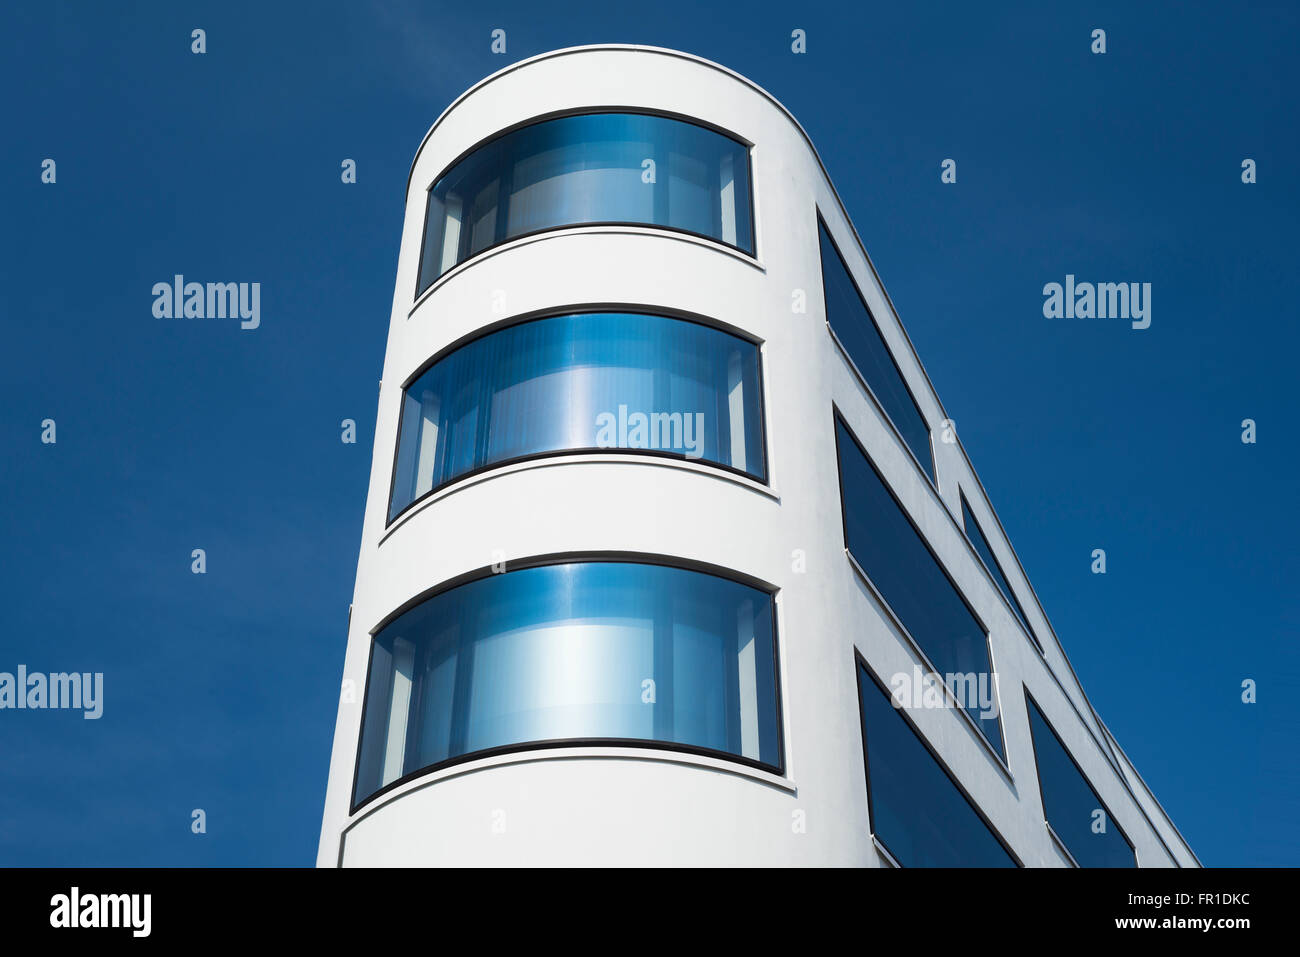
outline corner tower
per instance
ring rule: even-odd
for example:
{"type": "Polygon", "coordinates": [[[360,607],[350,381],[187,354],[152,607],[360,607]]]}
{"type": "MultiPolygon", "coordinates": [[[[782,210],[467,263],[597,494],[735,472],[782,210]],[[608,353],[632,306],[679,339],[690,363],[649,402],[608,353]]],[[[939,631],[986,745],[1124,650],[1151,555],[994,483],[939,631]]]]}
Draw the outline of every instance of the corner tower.
{"type": "Polygon", "coordinates": [[[694,56],[646,47],[602,46],[555,51],[508,67],[465,92],[432,126],[413,162],[380,397],[375,446],[318,859],[320,865],[606,864],[759,865],[1093,864],[1196,865],[1196,859],[1090,707],[958,441],[941,441],[946,415],[805,132],[779,102],[743,77],[694,56]],[[900,709],[903,679],[915,676],[917,700],[900,709]]]}

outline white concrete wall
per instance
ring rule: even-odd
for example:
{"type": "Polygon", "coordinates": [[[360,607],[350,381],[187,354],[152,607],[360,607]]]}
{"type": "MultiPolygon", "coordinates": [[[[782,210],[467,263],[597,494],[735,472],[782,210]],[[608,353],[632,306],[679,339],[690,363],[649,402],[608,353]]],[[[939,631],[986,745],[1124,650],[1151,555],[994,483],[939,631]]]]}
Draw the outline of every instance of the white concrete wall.
{"type": "MultiPolygon", "coordinates": [[[[945,417],[804,133],[778,103],[746,80],[701,59],[647,48],[603,47],[554,52],[508,68],[473,88],[440,118],[416,157],[409,186],[344,675],[357,692],[339,708],[318,861],[321,866],[457,864],[879,864],[869,831],[854,660],[855,646],[885,679],[919,661],[852,570],[843,548],[832,405],[838,406],[992,634],[1008,759],[1005,768],[955,711],[913,711],[917,724],[1027,866],[1065,864],[1043,824],[1021,684],[1030,689],[1148,865],[1170,863],[1142,809],[1102,752],[1109,746],[1024,581],[960,446],[935,441],[940,494],[926,483],[834,344],[825,324],[815,210],[820,207],[932,428],[945,417]],[[417,778],[348,815],[370,634],[395,609],[441,582],[488,566],[499,548],[509,561],[544,554],[610,551],[671,557],[728,568],[766,583],[776,592],[785,773],[782,777],[709,758],[637,748],[561,748],[480,759],[417,778]],[[441,349],[475,330],[541,309],[595,304],[685,310],[737,328],[761,341],[769,488],[703,464],[629,455],[563,456],[494,470],[436,493],[385,530],[402,383],[441,349]],[[507,244],[451,270],[414,304],[427,187],[456,157],[504,127],[561,110],[624,106],[693,116],[752,143],[756,260],[707,241],[649,228],[574,227],[507,244]],[[958,482],[965,491],[1048,651],[1044,659],[1029,643],[959,529],[958,482]],[[791,312],[794,289],[808,293],[807,314],[791,312]],[[806,553],[807,572],[791,570],[796,548],[806,553]]],[[[1181,864],[1196,863],[1181,841],[1170,845],[1181,864]]],[[[1145,794],[1146,814],[1159,809],[1145,794]]]]}

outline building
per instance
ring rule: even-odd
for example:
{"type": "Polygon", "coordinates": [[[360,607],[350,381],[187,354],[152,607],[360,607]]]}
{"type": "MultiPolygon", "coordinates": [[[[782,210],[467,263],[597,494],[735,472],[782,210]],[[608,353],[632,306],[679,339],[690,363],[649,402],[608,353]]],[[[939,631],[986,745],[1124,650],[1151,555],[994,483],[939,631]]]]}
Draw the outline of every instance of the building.
{"type": "Polygon", "coordinates": [[[509,864],[1198,866],[1197,859],[1089,704],[806,133],[776,100],[743,77],[693,56],[651,47],[599,46],[556,51],[505,68],[464,93],[433,125],[413,161],[378,413],[375,448],[319,853],[319,865],[509,864]]]}

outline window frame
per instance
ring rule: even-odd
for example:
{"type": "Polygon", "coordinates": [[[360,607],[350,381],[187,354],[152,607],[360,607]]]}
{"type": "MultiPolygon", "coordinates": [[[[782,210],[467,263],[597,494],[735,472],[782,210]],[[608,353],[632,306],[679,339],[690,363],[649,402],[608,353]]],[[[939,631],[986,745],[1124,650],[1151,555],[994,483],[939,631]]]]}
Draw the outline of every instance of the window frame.
{"type": "Polygon", "coordinates": [[[367,633],[366,677],[359,710],[354,763],[349,788],[349,816],[353,816],[383,796],[415,780],[461,764],[528,751],[545,751],[566,748],[621,748],[689,754],[734,764],[784,778],[788,764],[781,677],[782,673],[781,644],[777,598],[779,589],[761,580],[720,566],[659,555],[611,552],[584,552],[555,554],[509,561],[508,573],[552,565],[613,563],[658,566],[715,577],[759,591],[767,596],[772,635],[773,702],[775,714],[775,741],[779,763],[772,765],[726,751],[652,739],[604,737],[548,739],[492,747],[458,755],[403,775],[358,801],[356,791],[360,769],[376,637],[384,628],[417,606],[464,585],[500,575],[488,565],[454,577],[420,593],[383,618],[367,633]]]}
{"type": "Polygon", "coordinates": [[[878,411],[887,423],[928,485],[937,492],[939,487],[939,473],[933,431],[918,401],[862,292],[833,233],[826,222],[819,207],[815,207],[818,230],[818,257],[822,289],[826,328],[838,350],[878,411]],[[899,380],[916,410],[927,435],[927,445],[934,476],[927,472],[909,443],[880,400],[844,344],[835,332],[830,320],[826,282],[826,270],[820,254],[820,230],[824,230],[868,318],[880,339],[888,357],[898,374],[899,380]]]}
{"type": "Polygon", "coordinates": [[[993,585],[1040,654],[1045,655],[1045,649],[1035,633],[1008,577],[992,548],[992,542],[986,534],[959,484],[959,504],[962,510],[962,532],[975,552],[993,585]],[[988,565],[970,533],[965,520],[967,513],[975,526],[976,531],[985,544],[996,569],[996,574],[988,565]],[[999,575],[1010,594],[1004,593],[998,582],[999,575]]]}
{"type": "Polygon", "coordinates": [[[605,313],[639,315],[695,324],[728,335],[754,347],[757,361],[758,451],[763,467],[762,478],[730,465],[702,458],[689,460],[685,454],[666,450],[614,447],[594,447],[539,451],[478,466],[422,493],[410,501],[397,514],[392,513],[402,435],[403,403],[399,402],[388,493],[385,503],[385,533],[395,527],[422,502],[466,480],[519,463],[569,456],[631,455],[647,457],[719,470],[771,489],[771,472],[768,453],[766,404],[767,393],[764,375],[765,342],[748,332],[705,316],[664,307],[621,304],[596,304],[550,308],[518,316],[474,330],[441,349],[406,378],[398,391],[399,399],[431,368],[461,349],[489,336],[531,322],[568,316],[593,315],[605,313]]]}
{"type": "MultiPolygon", "coordinates": [[[[1037,785],[1037,794],[1043,821],[1051,839],[1065,854],[1074,867],[1084,870],[1086,866],[1079,863],[1070,849],[1052,826],[1047,814],[1039,757],[1038,745],[1034,735],[1031,708],[1037,713],[1085,785],[1097,800],[1099,807],[1127,845],[1133,857],[1133,868],[1140,868],[1136,848],[1121,825],[1077,761],[1042,708],[1026,686],[1022,685],[1026,703],[1026,724],[1029,735],[1037,785]]],[[[1170,858],[1177,864],[1171,853],[1170,858]]]]}
{"type": "MultiPolygon", "coordinates": [[[[872,796],[870,762],[867,743],[868,730],[864,704],[857,679],[859,670],[867,674],[893,707],[892,694],[869,664],[860,650],[854,647],[855,666],[854,683],[858,704],[859,725],[866,786],[869,832],[872,840],[884,849],[892,865],[899,869],[907,869],[886,842],[876,831],[874,807],[872,796]]],[[[904,709],[894,707],[908,729],[953,785],[957,792],[968,804],[993,837],[1008,855],[1017,868],[1025,868],[1024,862],[1006,840],[904,709]]]]}
{"type": "MultiPolygon", "coordinates": [[[[926,537],[881,472],[837,406],[833,405],[833,419],[837,426],[841,424],[898,509],[970,615],[972,619],[983,632],[990,676],[996,676],[991,631],[974,609],[926,537]]],[[[856,574],[862,578],[884,610],[891,623],[898,629],[906,644],[934,674],[943,674],[922,645],[911,632],[867,571],[853,555],[848,538],[843,476],[840,462],[839,427],[835,428],[837,478],[841,508],[843,550],[856,574]]],[[[961,704],[952,709],[958,712],[1007,778],[1014,781],[1010,769],[1000,683],[994,678],[993,685],[997,706],[997,721],[1001,753],[985,735],[982,728],[961,704]]],[[[944,693],[955,701],[950,688],[944,683],[944,693]]]]}
{"type": "Polygon", "coordinates": [[[460,153],[431,180],[425,191],[422,218],[421,238],[416,266],[416,280],[413,304],[417,304],[445,278],[460,270],[463,266],[509,243],[546,233],[592,227],[636,227],[666,231],[694,237],[714,243],[740,254],[757,264],[759,247],[753,171],[753,154],[755,143],[725,128],[699,118],[664,110],[626,106],[592,106],[551,112],[517,122],[478,141],[460,153]],[[747,249],[699,232],[654,223],[609,220],[555,225],[528,231],[493,244],[466,257],[421,287],[423,264],[428,235],[429,211],[433,188],[469,156],[505,137],[531,126],[571,117],[603,114],[646,116],[674,121],[697,127],[727,138],[745,151],[748,187],[747,197],[752,249],[747,249]]]}

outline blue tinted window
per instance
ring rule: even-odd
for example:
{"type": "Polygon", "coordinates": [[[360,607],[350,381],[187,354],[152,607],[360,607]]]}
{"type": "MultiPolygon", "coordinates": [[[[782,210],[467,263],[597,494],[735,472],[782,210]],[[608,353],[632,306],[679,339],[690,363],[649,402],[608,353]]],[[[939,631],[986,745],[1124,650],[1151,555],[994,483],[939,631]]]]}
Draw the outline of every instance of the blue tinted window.
{"type": "Polygon", "coordinates": [[[769,594],[717,576],[657,565],[597,562],[548,565],[493,575],[445,591],[408,610],[374,636],[354,799],[358,803],[405,775],[481,752],[528,744],[601,739],[654,744],[711,752],[779,770],[781,765],[772,607],[769,594]]]}
{"type": "Polygon", "coordinates": [[[994,581],[1010,605],[1031,639],[1041,650],[1041,645],[1027,622],[1023,609],[1014,594],[1002,571],[1001,567],[994,556],[987,540],[973,515],[963,493],[961,500],[964,529],[994,581]]]}
{"type": "Polygon", "coordinates": [[[843,421],[836,418],[845,546],[998,754],[1004,755],[998,715],[995,679],[991,671],[987,635],[843,421]]]}
{"type": "Polygon", "coordinates": [[[1028,711],[1045,819],[1078,864],[1084,867],[1137,867],[1134,850],[1121,830],[1032,699],[1027,697],[1028,711]]]}
{"type": "Polygon", "coordinates": [[[495,138],[458,162],[435,183],[429,195],[418,293],[453,266],[492,246],[536,231],[580,224],[612,223],[657,225],[705,236],[753,254],[748,151],[742,144],[703,127],[665,117],[628,113],[574,115],[532,124],[495,138]]]}
{"type": "Polygon", "coordinates": [[[699,323],[652,315],[600,313],[548,317],[508,327],[475,340],[440,359],[405,389],[389,517],[390,521],[416,499],[460,477],[486,467],[539,454],[610,449],[639,451],[710,462],[765,480],[757,345],[699,323]]]}
{"type": "Polygon", "coordinates": [[[819,218],[819,233],[823,281],[828,324],[932,483],[934,478],[929,429],[896,364],[868,308],[824,225],[819,218]]]}
{"type": "Polygon", "coordinates": [[[873,834],[903,867],[1013,867],[1017,864],[896,706],[893,699],[861,665],[857,667],[867,773],[869,808],[873,834]]]}

